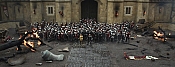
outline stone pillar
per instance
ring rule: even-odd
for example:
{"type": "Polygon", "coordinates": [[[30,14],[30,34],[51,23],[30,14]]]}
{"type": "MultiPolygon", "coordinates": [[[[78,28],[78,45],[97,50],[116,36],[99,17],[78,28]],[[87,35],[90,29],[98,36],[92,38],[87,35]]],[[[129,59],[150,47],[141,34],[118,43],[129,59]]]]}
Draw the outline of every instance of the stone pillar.
{"type": "Polygon", "coordinates": [[[113,16],[114,12],[113,5],[115,3],[111,2],[108,2],[107,13],[107,23],[113,23],[113,22],[114,14],[113,16]]]}
{"type": "Polygon", "coordinates": [[[81,5],[82,0],[74,0],[73,2],[72,0],[71,6],[72,10],[71,8],[72,18],[72,20],[70,21],[74,22],[78,22],[80,18],[81,14],[81,9],[80,11],[81,5]]]}
{"type": "Polygon", "coordinates": [[[97,14],[98,12],[97,17],[99,22],[107,22],[107,0],[97,0],[98,4],[98,11],[97,14]]]}
{"type": "Polygon", "coordinates": [[[140,21],[138,20],[141,19],[145,19],[145,17],[143,15],[143,11],[147,9],[142,7],[142,3],[137,3],[137,13],[136,22],[140,21]]]}

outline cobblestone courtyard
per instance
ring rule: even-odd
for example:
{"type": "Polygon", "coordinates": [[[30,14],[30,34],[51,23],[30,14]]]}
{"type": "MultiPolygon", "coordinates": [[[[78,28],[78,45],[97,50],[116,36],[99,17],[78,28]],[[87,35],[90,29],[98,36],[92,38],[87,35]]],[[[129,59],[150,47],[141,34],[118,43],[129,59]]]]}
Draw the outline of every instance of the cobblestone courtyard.
{"type": "MultiPolygon", "coordinates": [[[[152,37],[148,36],[144,36],[140,37],[136,37],[134,40],[130,40],[130,43],[128,44],[119,43],[115,42],[102,42],[94,43],[90,44],[93,46],[85,45],[87,47],[76,47],[74,46],[79,43],[74,42],[61,42],[55,41],[49,42],[45,42],[47,45],[43,46],[36,46],[37,51],[33,52],[30,52],[22,54],[18,54],[14,57],[12,58],[16,58],[21,56],[25,56],[26,58],[24,63],[20,65],[12,66],[15,67],[40,67],[35,63],[41,63],[43,64],[39,66],[42,67],[174,67],[175,65],[175,59],[174,42],[175,44],[174,39],[168,39],[167,43],[163,43],[160,41],[152,39],[152,37]],[[49,51],[57,55],[62,54],[66,55],[65,56],[63,61],[54,61],[50,63],[48,63],[42,59],[42,56],[41,51],[47,50],[51,48],[47,46],[48,45],[50,46],[54,48],[53,49],[49,51]],[[148,60],[126,60],[124,57],[124,52],[125,52],[129,55],[136,56],[140,56],[149,55],[154,56],[159,58],[159,59],[154,61],[148,60]],[[70,52],[59,52],[58,49],[62,49],[66,47],[69,47],[70,52]],[[168,52],[168,56],[167,54],[168,52]]],[[[0,58],[10,56],[14,53],[17,52],[16,49],[16,47],[14,47],[6,50],[0,51],[0,58]]],[[[11,67],[7,62],[3,61],[0,62],[0,67],[11,67]]],[[[86,42],[83,42],[83,44],[86,44],[86,42]]],[[[26,50],[24,46],[23,48],[25,50],[26,50]]],[[[13,35],[12,32],[11,35],[13,35]]]]}

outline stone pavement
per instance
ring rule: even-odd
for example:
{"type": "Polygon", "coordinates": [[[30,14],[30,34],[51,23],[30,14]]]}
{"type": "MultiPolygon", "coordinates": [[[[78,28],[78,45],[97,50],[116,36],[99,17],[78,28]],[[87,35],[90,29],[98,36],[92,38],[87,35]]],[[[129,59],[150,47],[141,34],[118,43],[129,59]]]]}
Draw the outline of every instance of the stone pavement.
{"type": "MultiPolygon", "coordinates": [[[[175,47],[174,43],[175,43],[174,39],[168,39],[167,43],[163,43],[160,41],[152,39],[152,37],[148,36],[145,36],[141,37],[137,37],[133,40],[130,41],[130,44],[126,44],[114,42],[106,42],[92,43],[92,46],[86,45],[86,47],[72,47],[78,43],[72,42],[58,42],[60,41],[45,42],[45,43],[53,48],[54,49],[50,50],[52,53],[57,55],[60,54],[64,54],[65,56],[63,61],[53,61],[52,63],[48,63],[41,58],[42,55],[41,52],[42,51],[50,49],[50,47],[46,46],[36,46],[37,51],[35,52],[30,52],[16,55],[15,57],[24,56],[26,57],[26,59],[24,63],[20,65],[12,66],[11,66],[7,63],[5,61],[1,61],[0,63],[0,67],[174,67],[175,65],[175,48],[169,47],[171,46],[175,47]],[[125,53],[126,51],[128,55],[139,56],[149,55],[154,56],[159,58],[161,59],[153,61],[149,60],[126,60],[123,56],[124,51],[125,53]],[[71,52],[59,52],[58,49],[62,49],[66,47],[69,47],[70,51],[71,52]],[[42,65],[40,66],[36,65],[36,63],[42,63],[42,65]]],[[[15,47],[2,51],[0,51],[0,55],[1,59],[3,57],[9,56],[16,52],[16,47],[15,47]]],[[[25,51],[27,49],[23,46],[22,46],[25,51]]],[[[11,34],[14,36],[14,33],[9,33],[11,34]]],[[[133,36],[137,35],[138,34],[134,34],[133,36]]],[[[18,36],[15,35],[17,38],[18,36]]]]}
{"type": "Polygon", "coordinates": [[[67,67],[110,67],[111,65],[111,59],[109,51],[105,45],[104,44],[100,44],[96,43],[98,44],[93,44],[93,47],[79,48],[71,48],[70,55],[68,57],[68,63],[67,67]]]}

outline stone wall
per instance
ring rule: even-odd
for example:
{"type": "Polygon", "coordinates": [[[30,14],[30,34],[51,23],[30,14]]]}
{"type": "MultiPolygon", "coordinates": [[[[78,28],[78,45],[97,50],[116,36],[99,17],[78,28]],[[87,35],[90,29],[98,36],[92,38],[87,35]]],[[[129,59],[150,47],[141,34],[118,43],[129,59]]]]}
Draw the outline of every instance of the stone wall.
{"type": "Polygon", "coordinates": [[[174,9],[175,5],[174,6],[175,2],[174,0],[172,7],[173,7],[171,17],[172,21],[171,19],[172,23],[175,23],[175,7],[174,9]]]}
{"type": "Polygon", "coordinates": [[[157,21],[166,22],[170,22],[171,21],[170,16],[171,16],[171,12],[172,8],[171,10],[172,4],[173,3],[165,3],[162,5],[157,4],[159,3],[150,3],[149,6],[149,10],[148,15],[149,13],[148,21],[157,21]]]}
{"type": "Polygon", "coordinates": [[[37,22],[41,22],[42,21],[42,17],[43,13],[42,12],[43,8],[42,10],[43,5],[42,7],[43,3],[41,2],[34,2],[30,3],[31,8],[30,6],[31,18],[31,23],[37,22]],[[35,9],[35,14],[34,12],[35,9]]]}
{"type": "MultiPolygon", "coordinates": [[[[44,19],[49,22],[53,21],[54,23],[56,19],[56,13],[57,15],[56,10],[57,9],[56,6],[55,2],[43,2],[43,6],[42,4],[43,9],[41,13],[43,13],[43,17],[42,15],[43,19],[44,19]],[[54,6],[53,14],[55,15],[47,15],[47,6],[54,6]]],[[[39,15],[39,17],[40,17],[40,16],[39,15]]]]}
{"type": "Polygon", "coordinates": [[[148,21],[147,17],[148,19],[148,17],[149,3],[143,2],[139,2],[137,3],[136,1],[137,6],[136,7],[137,12],[136,10],[136,17],[135,22],[138,22],[140,18],[141,19],[145,19],[145,21],[148,21]]]}
{"type": "Polygon", "coordinates": [[[113,8],[114,6],[113,10],[114,9],[112,14],[111,14],[113,17],[114,21],[112,22],[117,23],[121,23],[123,21],[124,11],[123,6],[124,8],[123,3],[114,3],[114,4],[113,8]],[[117,18],[114,14],[117,14],[115,13],[117,5],[118,6],[119,6],[118,14],[117,18]]]}
{"type": "MultiPolygon", "coordinates": [[[[7,2],[7,5],[9,17],[8,19],[4,13],[3,8],[1,8],[2,16],[2,20],[26,20],[30,22],[31,21],[30,16],[31,12],[30,14],[30,8],[29,10],[30,6],[29,7],[30,3],[31,2],[7,2]]],[[[1,4],[5,6],[5,3],[3,3],[1,4]]]]}
{"type": "MultiPolygon", "coordinates": [[[[172,3],[168,2],[167,2],[162,5],[158,5],[158,3],[149,3],[148,0],[135,0],[131,1],[117,0],[93,0],[98,2],[98,6],[97,19],[99,22],[118,23],[120,23],[125,20],[138,22],[139,19],[144,19],[149,22],[151,21],[155,21],[170,22],[170,21],[175,22],[175,11],[174,13],[173,11],[171,16],[172,7],[172,3]],[[131,16],[127,16],[124,14],[125,10],[125,6],[132,6],[132,14],[131,16]],[[117,11],[118,11],[118,15],[117,17],[115,16],[116,12],[117,11]],[[146,12],[147,13],[143,16],[144,9],[146,12]],[[159,13],[159,8],[161,8],[161,13],[159,13]],[[118,7],[118,10],[116,10],[116,7],[118,7]]],[[[81,2],[84,0],[56,0],[54,1],[46,1],[40,2],[42,1],[23,2],[7,2],[8,11],[9,15],[9,18],[6,17],[4,13],[2,7],[1,10],[2,20],[26,20],[33,23],[34,22],[40,22],[45,19],[45,20],[49,22],[52,21],[56,21],[60,23],[63,22],[78,22],[81,17],[81,2]],[[45,8],[49,5],[55,6],[54,7],[54,15],[47,15],[47,8],[45,8]],[[62,17],[58,12],[62,10],[61,7],[65,8],[63,10],[64,16],[62,17]],[[36,13],[37,14],[32,13],[34,12],[34,8],[36,13]],[[33,6],[35,5],[36,7],[33,6]]],[[[2,1],[1,5],[5,5],[4,1],[3,3],[2,1]]]]}
{"type": "Polygon", "coordinates": [[[110,23],[121,23],[123,20],[123,10],[124,12],[123,7],[123,3],[114,2],[110,2],[109,0],[108,5],[107,9],[108,7],[107,12],[108,10],[107,15],[107,22],[110,23]],[[118,12],[118,16],[115,16],[116,12],[117,10],[118,12]]]}
{"type": "Polygon", "coordinates": [[[111,2],[108,2],[108,7],[106,8],[108,8],[107,12],[108,10],[107,15],[107,21],[108,23],[112,23],[113,22],[113,18],[114,16],[110,14],[113,14],[114,12],[112,8],[113,8],[113,4],[115,3],[111,2]]]}
{"type": "MultiPolygon", "coordinates": [[[[137,13],[138,9],[137,11],[137,6],[138,6],[136,2],[124,2],[123,6],[124,5],[123,9],[125,6],[132,6],[132,14],[133,15],[129,16],[124,15],[123,18],[124,22],[125,20],[130,21],[136,21],[137,13]]],[[[125,12],[125,11],[124,10],[124,12],[125,12]]],[[[124,13],[123,12],[123,14],[124,14],[124,13]]]]}
{"type": "Polygon", "coordinates": [[[81,5],[81,0],[75,0],[71,2],[71,9],[72,7],[71,11],[72,15],[71,21],[74,22],[78,22],[81,16],[81,9],[80,11],[81,5]]]}
{"type": "Polygon", "coordinates": [[[138,11],[142,11],[142,4],[140,4],[136,2],[117,2],[109,1],[108,4],[107,21],[109,23],[121,23],[121,22],[126,20],[129,21],[136,21],[141,18],[143,18],[142,15],[143,17],[142,12],[138,13],[140,12],[136,12],[138,11]],[[124,14],[125,12],[124,6],[125,7],[126,6],[131,6],[132,8],[132,15],[128,16],[124,14]],[[116,15],[115,11],[118,11],[118,15],[116,18],[115,13],[116,15]],[[138,6],[139,4],[139,10],[138,9],[137,5],[138,6]],[[118,7],[118,10],[115,9],[118,7]]]}
{"type": "Polygon", "coordinates": [[[56,6],[56,21],[60,23],[63,22],[63,23],[67,22],[71,22],[71,16],[72,18],[71,13],[71,2],[57,2],[55,6],[56,6]],[[63,13],[64,15],[62,17],[59,13],[59,11],[63,11],[63,13]],[[62,9],[63,7],[63,10],[62,9]]]}
{"type": "Polygon", "coordinates": [[[1,23],[0,26],[0,30],[2,30],[12,28],[16,28],[16,24],[17,25],[19,26],[19,22],[8,22],[6,23],[1,23]]]}
{"type": "Polygon", "coordinates": [[[98,3],[98,10],[97,14],[98,12],[97,16],[98,18],[96,19],[100,22],[107,22],[107,0],[96,0],[98,3]]]}

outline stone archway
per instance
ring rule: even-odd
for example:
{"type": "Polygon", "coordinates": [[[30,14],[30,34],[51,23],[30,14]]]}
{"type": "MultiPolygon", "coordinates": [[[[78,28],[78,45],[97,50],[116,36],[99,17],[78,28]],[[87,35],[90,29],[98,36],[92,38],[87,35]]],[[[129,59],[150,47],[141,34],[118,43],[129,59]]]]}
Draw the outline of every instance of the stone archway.
{"type": "Polygon", "coordinates": [[[90,18],[94,19],[94,17],[97,21],[98,7],[98,2],[95,0],[83,0],[81,3],[81,18],[90,18]]]}

